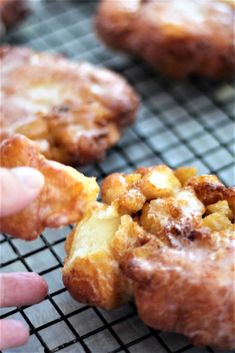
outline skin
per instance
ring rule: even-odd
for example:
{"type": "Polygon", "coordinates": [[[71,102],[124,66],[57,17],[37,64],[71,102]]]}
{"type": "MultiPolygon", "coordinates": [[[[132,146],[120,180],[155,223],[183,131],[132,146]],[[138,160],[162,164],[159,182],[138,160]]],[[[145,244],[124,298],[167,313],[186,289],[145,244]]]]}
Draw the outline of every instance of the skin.
{"type": "Polygon", "coordinates": [[[37,170],[32,168],[26,167],[19,167],[17,168],[8,169],[6,168],[0,168],[0,217],[8,216],[14,214],[18,212],[30,204],[37,197],[43,186],[44,182],[44,178],[42,174],[37,170]]]}
{"type": "MultiPolygon", "coordinates": [[[[30,204],[39,194],[44,184],[44,177],[40,172],[32,168],[24,167],[10,169],[0,168],[0,217],[7,216],[18,212],[30,204]]],[[[37,303],[43,300],[47,294],[48,290],[47,284],[42,277],[35,273],[19,272],[17,273],[8,273],[0,274],[0,307],[4,307],[30,305],[37,303]]],[[[1,350],[18,346],[25,344],[29,337],[29,329],[24,324],[19,321],[10,319],[0,320],[0,348],[1,350]]]]}

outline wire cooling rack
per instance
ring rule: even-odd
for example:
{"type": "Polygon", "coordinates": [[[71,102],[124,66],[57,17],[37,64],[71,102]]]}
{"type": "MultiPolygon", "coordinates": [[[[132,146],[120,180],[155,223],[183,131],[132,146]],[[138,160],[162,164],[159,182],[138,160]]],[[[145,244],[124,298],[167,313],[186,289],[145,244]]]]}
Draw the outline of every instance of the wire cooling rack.
{"type": "MultiPolygon", "coordinates": [[[[95,175],[100,180],[109,173],[116,171],[128,172],[140,166],[146,166],[161,163],[165,163],[174,168],[183,165],[196,165],[200,173],[215,173],[227,184],[232,185],[234,181],[234,129],[235,107],[235,84],[231,81],[220,83],[197,79],[180,82],[166,80],[155,73],[146,65],[132,58],[109,51],[98,41],[94,33],[92,21],[97,3],[93,1],[52,0],[41,2],[36,11],[22,26],[5,38],[3,42],[18,45],[25,45],[44,51],[61,52],[77,60],[84,60],[109,67],[125,76],[140,94],[143,99],[136,124],[127,131],[118,145],[108,152],[107,158],[101,163],[81,169],[88,175],[95,175]]],[[[70,227],[59,230],[47,230],[36,241],[26,242],[1,235],[1,271],[36,271],[44,277],[49,285],[49,295],[42,303],[28,307],[2,309],[2,317],[15,318],[22,320],[29,326],[31,334],[29,343],[22,347],[3,351],[10,353],[39,353],[44,352],[77,353],[83,352],[102,353],[112,352],[149,353],[178,353],[182,352],[195,353],[218,352],[209,348],[193,348],[186,338],[180,335],[157,332],[144,325],[138,317],[134,304],[130,303],[116,310],[106,311],[77,303],[69,295],[63,285],[61,277],[61,269],[65,255],[64,250],[65,237],[70,231],[70,227]]]]}

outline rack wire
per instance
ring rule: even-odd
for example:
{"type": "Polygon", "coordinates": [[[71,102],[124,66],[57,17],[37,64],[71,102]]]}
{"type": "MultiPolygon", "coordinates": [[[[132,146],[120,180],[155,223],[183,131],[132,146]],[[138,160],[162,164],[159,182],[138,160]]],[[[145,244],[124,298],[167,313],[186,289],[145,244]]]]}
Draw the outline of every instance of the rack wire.
{"type": "MultiPolygon", "coordinates": [[[[107,157],[103,162],[81,169],[87,175],[96,175],[99,181],[109,173],[116,171],[128,172],[140,166],[147,166],[161,163],[165,163],[174,168],[183,165],[196,165],[200,173],[215,173],[228,185],[234,184],[234,137],[235,103],[235,81],[213,82],[193,78],[183,81],[168,81],[153,71],[148,65],[133,58],[109,51],[98,40],[93,29],[93,19],[97,1],[51,0],[41,2],[34,14],[19,28],[3,39],[4,43],[29,46],[37,50],[63,53],[76,60],[88,61],[111,68],[126,77],[143,98],[137,121],[126,133],[118,145],[108,152],[107,157]]],[[[1,251],[1,270],[6,272],[15,271],[36,271],[46,279],[49,285],[49,294],[43,302],[33,306],[1,309],[1,318],[14,318],[21,319],[29,326],[31,336],[28,344],[22,347],[3,351],[5,353],[38,353],[45,352],[78,353],[82,352],[103,353],[111,352],[148,353],[177,353],[184,352],[191,353],[218,352],[210,348],[194,348],[184,336],[155,331],[144,325],[138,317],[134,303],[130,303],[118,309],[109,312],[75,302],[64,288],[61,277],[61,269],[65,255],[64,250],[64,241],[71,228],[67,227],[60,230],[47,230],[35,241],[30,243],[8,237],[4,234],[0,235],[1,251]]]]}

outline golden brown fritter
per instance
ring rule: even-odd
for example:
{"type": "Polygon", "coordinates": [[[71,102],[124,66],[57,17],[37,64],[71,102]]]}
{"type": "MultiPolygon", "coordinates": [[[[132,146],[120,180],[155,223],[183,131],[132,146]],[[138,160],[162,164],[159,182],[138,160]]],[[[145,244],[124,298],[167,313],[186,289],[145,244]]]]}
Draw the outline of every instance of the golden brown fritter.
{"type": "Polygon", "coordinates": [[[219,348],[230,349],[235,348],[235,237],[234,230],[196,233],[194,240],[181,246],[174,247],[164,246],[160,248],[150,242],[144,246],[135,249],[125,260],[123,271],[134,282],[134,295],[139,314],[145,323],[153,328],[165,331],[177,332],[188,336],[194,345],[212,345],[219,348]],[[209,243],[200,240],[200,236],[212,239],[209,243]]]}
{"type": "Polygon", "coordinates": [[[124,128],[134,121],[139,99],[124,79],[108,70],[96,67],[87,63],[78,63],[72,62],[60,56],[41,53],[37,53],[29,49],[20,47],[2,47],[0,51],[2,108],[0,114],[0,122],[1,126],[0,141],[16,133],[20,133],[35,141],[46,158],[69,164],[87,164],[102,159],[106,150],[115,144],[119,139],[124,128]]]}
{"type": "Polygon", "coordinates": [[[26,17],[29,12],[29,1],[27,0],[0,0],[0,34],[4,34],[5,30],[11,29],[13,27],[20,22],[26,17]]]}
{"type": "Polygon", "coordinates": [[[94,178],[88,178],[74,169],[54,161],[50,161],[40,154],[37,147],[32,141],[21,135],[16,135],[0,143],[0,167],[11,168],[21,166],[29,166],[37,169],[45,176],[45,185],[36,200],[23,210],[14,215],[3,217],[0,221],[0,231],[5,232],[11,235],[27,240],[33,240],[47,227],[54,228],[73,223],[81,219],[86,211],[90,203],[95,200],[99,192],[99,188],[94,178]]]}
{"type": "Polygon", "coordinates": [[[219,79],[232,76],[235,72],[235,44],[234,27],[235,5],[234,0],[169,0],[165,1],[159,0],[119,0],[115,1],[101,0],[96,20],[96,26],[98,34],[105,43],[112,48],[134,54],[144,59],[163,74],[173,78],[182,78],[192,74],[204,75],[212,78],[219,79]]]}
{"type": "Polygon", "coordinates": [[[183,167],[173,171],[165,165],[138,169],[133,173],[127,175],[115,173],[107,177],[102,184],[102,203],[95,203],[88,211],[67,240],[66,249],[68,255],[63,270],[63,279],[66,286],[76,300],[108,309],[118,306],[134,295],[138,310],[145,323],[157,329],[177,332],[187,335],[195,344],[202,345],[210,344],[220,348],[235,348],[235,324],[234,320],[235,298],[235,271],[234,267],[235,245],[233,201],[235,194],[234,188],[227,188],[213,175],[196,176],[196,168],[183,167]]]}

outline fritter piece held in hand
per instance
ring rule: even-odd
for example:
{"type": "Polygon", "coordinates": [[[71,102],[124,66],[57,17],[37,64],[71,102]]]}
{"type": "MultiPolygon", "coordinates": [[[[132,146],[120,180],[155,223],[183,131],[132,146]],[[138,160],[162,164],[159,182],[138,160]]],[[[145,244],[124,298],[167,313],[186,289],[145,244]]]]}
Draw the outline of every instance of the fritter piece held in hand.
{"type": "Polygon", "coordinates": [[[0,49],[2,108],[0,114],[0,123],[1,127],[0,140],[11,136],[16,133],[22,134],[36,142],[42,152],[47,158],[67,164],[88,164],[102,159],[106,150],[115,144],[121,136],[123,129],[134,121],[139,99],[126,81],[118,75],[109,71],[87,63],[78,63],[67,60],[61,56],[35,52],[27,48],[7,46],[0,49]]]}
{"type": "Polygon", "coordinates": [[[187,335],[196,345],[213,345],[220,348],[234,348],[235,327],[234,316],[235,301],[234,274],[234,216],[233,205],[235,194],[234,188],[227,188],[213,175],[196,176],[196,168],[182,167],[173,172],[169,167],[161,165],[148,168],[139,168],[134,173],[127,175],[116,173],[109,176],[104,180],[101,191],[104,203],[94,205],[78,225],[68,240],[66,248],[68,254],[63,271],[64,284],[75,298],[82,302],[107,308],[117,307],[134,295],[140,315],[147,324],[157,329],[174,331],[187,335]]]}
{"type": "Polygon", "coordinates": [[[163,74],[173,78],[182,78],[192,74],[204,75],[216,79],[231,77],[235,72],[235,54],[234,49],[235,45],[234,28],[235,5],[234,0],[169,0],[165,1],[159,0],[121,0],[115,1],[101,0],[96,20],[96,26],[98,34],[105,43],[112,48],[134,54],[144,59],[163,74]]]}
{"type": "Polygon", "coordinates": [[[5,232],[11,235],[27,240],[33,240],[47,227],[53,228],[63,226],[80,220],[83,216],[91,202],[95,201],[99,191],[99,188],[94,178],[88,178],[74,169],[54,161],[50,161],[40,154],[37,147],[32,141],[21,135],[16,135],[0,143],[0,153],[1,157],[0,162],[1,167],[11,168],[21,166],[29,166],[37,169],[45,176],[45,185],[36,200],[23,210],[14,215],[3,217],[0,221],[0,231],[5,232]]]}

